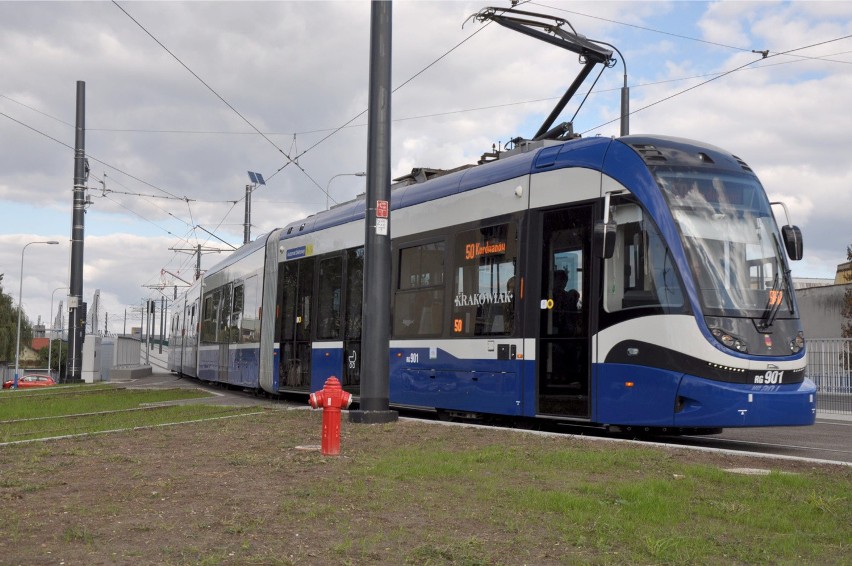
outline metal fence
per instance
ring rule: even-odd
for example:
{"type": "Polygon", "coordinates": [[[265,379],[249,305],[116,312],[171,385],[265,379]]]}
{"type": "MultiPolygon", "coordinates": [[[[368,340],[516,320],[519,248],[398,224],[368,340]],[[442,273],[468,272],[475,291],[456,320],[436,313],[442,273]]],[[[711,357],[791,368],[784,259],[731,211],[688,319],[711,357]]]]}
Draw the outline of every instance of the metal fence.
{"type": "Polygon", "coordinates": [[[121,335],[114,338],[114,352],[112,360],[113,365],[123,367],[140,365],[141,361],[141,351],[142,342],[137,338],[125,335],[121,335]]]}
{"type": "Polygon", "coordinates": [[[806,376],[815,382],[818,388],[817,401],[817,407],[818,413],[829,415],[834,414],[852,415],[852,338],[844,339],[808,339],[807,344],[808,354],[807,361],[806,376]]]}

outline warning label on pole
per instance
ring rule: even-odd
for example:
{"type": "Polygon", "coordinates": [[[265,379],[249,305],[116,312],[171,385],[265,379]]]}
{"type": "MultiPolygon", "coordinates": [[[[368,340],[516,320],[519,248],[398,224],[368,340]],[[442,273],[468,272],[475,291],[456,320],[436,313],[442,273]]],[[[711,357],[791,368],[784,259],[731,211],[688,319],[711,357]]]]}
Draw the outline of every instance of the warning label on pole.
{"type": "Polygon", "coordinates": [[[376,224],[376,234],[381,235],[388,235],[388,219],[378,219],[377,217],[376,224]]]}
{"type": "Polygon", "coordinates": [[[376,207],[376,218],[389,218],[389,202],[386,200],[377,200],[376,207]]]}

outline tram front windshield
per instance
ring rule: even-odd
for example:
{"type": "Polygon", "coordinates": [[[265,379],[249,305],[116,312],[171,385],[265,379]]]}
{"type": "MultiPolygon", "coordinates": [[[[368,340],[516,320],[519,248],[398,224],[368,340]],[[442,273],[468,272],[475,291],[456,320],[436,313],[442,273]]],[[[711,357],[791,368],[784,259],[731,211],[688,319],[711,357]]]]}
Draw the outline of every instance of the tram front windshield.
{"type": "Polygon", "coordinates": [[[769,323],[777,317],[788,318],[793,314],[788,270],[783,256],[781,238],[764,191],[755,177],[728,172],[658,167],[653,172],[666,197],[683,242],[705,315],[757,318],[769,323]]]}

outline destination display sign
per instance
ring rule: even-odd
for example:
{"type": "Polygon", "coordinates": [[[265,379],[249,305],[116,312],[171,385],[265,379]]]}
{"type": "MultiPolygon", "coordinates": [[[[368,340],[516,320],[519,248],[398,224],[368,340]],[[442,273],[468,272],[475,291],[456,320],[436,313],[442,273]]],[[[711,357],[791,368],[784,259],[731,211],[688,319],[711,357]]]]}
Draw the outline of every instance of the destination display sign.
{"type": "Polygon", "coordinates": [[[506,253],[507,246],[505,241],[492,240],[484,243],[479,242],[467,244],[465,246],[465,259],[470,260],[484,256],[497,255],[506,253]]]}

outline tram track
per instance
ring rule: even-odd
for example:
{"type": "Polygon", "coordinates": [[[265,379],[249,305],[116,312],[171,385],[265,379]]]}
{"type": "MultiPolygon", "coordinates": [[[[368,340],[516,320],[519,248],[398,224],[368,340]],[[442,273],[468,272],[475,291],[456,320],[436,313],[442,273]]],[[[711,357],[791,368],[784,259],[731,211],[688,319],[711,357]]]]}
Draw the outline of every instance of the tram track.
{"type": "MultiPolygon", "coordinates": [[[[733,439],[723,439],[715,439],[710,443],[716,443],[726,446],[741,446],[744,450],[754,451],[755,448],[767,447],[772,449],[785,450],[802,450],[815,452],[819,451],[835,453],[843,456],[848,459],[852,459],[852,451],[848,450],[806,446],[800,445],[769,443],[757,443],[733,439]]],[[[696,437],[686,437],[694,442],[700,444],[706,441],[706,438],[696,437]]]]}
{"type": "Polygon", "coordinates": [[[849,423],[819,420],[812,427],[786,427],[759,429],[727,429],[719,435],[711,437],[699,437],[687,436],[671,439],[670,443],[736,452],[748,453],[766,456],[807,459],[815,459],[847,465],[852,465],[852,442],[847,431],[849,423]]]}

